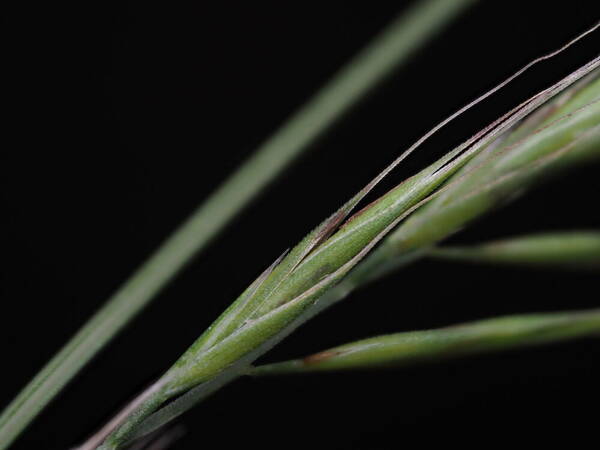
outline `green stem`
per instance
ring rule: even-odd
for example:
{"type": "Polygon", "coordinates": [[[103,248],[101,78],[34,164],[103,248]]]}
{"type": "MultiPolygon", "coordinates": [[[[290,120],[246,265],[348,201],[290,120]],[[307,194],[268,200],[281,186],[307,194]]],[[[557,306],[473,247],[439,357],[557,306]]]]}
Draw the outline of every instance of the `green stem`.
{"type": "Polygon", "coordinates": [[[526,236],[521,236],[470,246],[455,246],[435,248],[430,251],[427,256],[435,259],[470,262],[535,267],[548,267],[578,270],[583,269],[599,271],[600,267],[600,231],[578,231],[570,232],[542,233],[526,236]]]}
{"type": "Polygon", "coordinates": [[[365,339],[323,351],[304,358],[255,367],[248,373],[257,376],[296,373],[366,369],[390,366],[403,366],[493,351],[497,351],[563,341],[592,336],[600,337],[600,309],[585,311],[515,315],[477,321],[439,329],[398,333],[365,339]]]}
{"type": "Polygon", "coordinates": [[[306,104],[280,129],[273,135],[196,210],[188,220],[179,227],[52,359],[19,394],[0,416],[0,450],[6,448],[84,366],[172,280],[178,272],[226,226],[253,198],[318,137],[328,129],[346,112],[359,101],[380,81],[406,60],[435,33],[439,31],[474,0],[430,0],[420,2],[404,16],[395,20],[364,49],[344,67],[306,104]]]}

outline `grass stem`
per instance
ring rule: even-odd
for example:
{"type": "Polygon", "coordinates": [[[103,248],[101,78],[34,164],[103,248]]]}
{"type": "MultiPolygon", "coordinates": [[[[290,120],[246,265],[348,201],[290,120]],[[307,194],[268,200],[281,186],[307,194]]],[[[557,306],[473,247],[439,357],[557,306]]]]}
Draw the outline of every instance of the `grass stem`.
{"type": "Polygon", "coordinates": [[[303,358],[255,367],[249,374],[256,376],[379,368],[391,366],[405,366],[471,355],[571,340],[579,338],[600,336],[600,310],[515,315],[475,321],[438,329],[398,333],[374,337],[354,342],[326,350],[303,358]]]}
{"type": "Polygon", "coordinates": [[[496,264],[516,266],[560,268],[570,270],[587,270],[600,271],[600,231],[572,231],[568,232],[539,233],[532,235],[514,237],[470,246],[454,246],[434,248],[428,253],[428,257],[436,259],[477,263],[496,264]]]}

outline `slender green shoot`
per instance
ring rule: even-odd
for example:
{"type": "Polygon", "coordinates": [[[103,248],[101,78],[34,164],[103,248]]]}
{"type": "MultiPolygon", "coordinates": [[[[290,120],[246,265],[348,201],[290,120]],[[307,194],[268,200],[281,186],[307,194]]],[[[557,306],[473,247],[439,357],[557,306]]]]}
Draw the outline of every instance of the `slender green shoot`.
{"type": "Polygon", "coordinates": [[[248,373],[255,376],[381,368],[395,366],[406,366],[471,355],[558,342],[587,337],[600,337],[600,310],[516,315],[483,320],[432,330],[405,332],[368,338],[329,349],[303,358],[260,366],[251,369],[248,373]]]}
{"type": "Polygon", "coordinates": [[[467,262],[532,267],[543,267],[572,270],[587,270],[600,271],[600,231],[572,231],[570,232],[553,232],[515,237],[477,245],[467,246],[455,246],[434,248],[428,253],[428,257],[436,259],[467,262]]]}

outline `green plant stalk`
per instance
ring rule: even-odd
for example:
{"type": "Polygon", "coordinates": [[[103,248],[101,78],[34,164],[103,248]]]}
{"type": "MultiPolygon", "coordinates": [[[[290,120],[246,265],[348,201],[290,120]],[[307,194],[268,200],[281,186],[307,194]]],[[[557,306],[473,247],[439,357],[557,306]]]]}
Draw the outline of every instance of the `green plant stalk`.
{"type": "Polygon", "coordinates": [[[547,267],[579,270],[583,269],[600,271],[600,231],[573,231],[571,232],[552,232],[521,236],[470,246],[456,246],[433,248],[427,255],[431,258],[445,260],[533,267],[547,267]]]}
{"type": "Polygon", "coordinates": [[[600,337],[600,309],[584,311],[516,315],[476,321],[438,329],[397,333],[369,338],[328,349],[304,358],[258,366],[247,372],[255,376],[364,369],[371,369],[394,366],[405,366],[483,353],[564,341],[586,337],[600,337]]]}
{"type": "Polygon", "coordinates": [[[97,353],[158,294],[191,259],[194,255],[202,249],[270,182],[303,151],[366,95],[380,81],[387,76],[475,0],[428,0],[420,2],[403,16],[396,19],[365,48],[333,77],[312,99],[299,110],[273,135],[196,210],[154,253],[52,359],[21,392],[0,416],[0,449],[6,448],[37,415],[87,363],[97,353]]]}
{"type": "MultiPolygon", "coordinates": [[[[323,242],[323,234],[340,223],[339,212],[314,231],[272,269],[259,278],[198,340],[163,377],[160,394],[150,399],[124,424],[109,437],[102,448],[117,448],[141,433],[134,432],[137,426],[148,432],[153,428],[143,424],[162,413],[150,414],[169,398],[202,383],[217,379],[227,372],[227,368],[250,363],[301,322],[309,318],[324,305],[332,302],[326,290],[339,281],[378,240],[401,219],[428,198],[428,193],[449,176],[439,179],[431,178],[443,168],[448,167],[447,158],[457,158],[448,175],[454,174],[477,153],[453,153],[398,187],[349,221],[333,236],[323,242]],[[325,293],[326,302],[319,298],[325,293]]],[[[517,146],[511,147],[511,153],[516,153],[519,164],[509,165],[500,178],[484,188],[478,187],[466,198],[471,199],[500,186],[507,190],[521,189],[528,176],[536,178],[549,168],[547,160],[554,161],[568,158],[571,153],[587,154],[590,150],[598,151],[599,133],[589,133],[593,126],[600,124],[600,108],[592,104],[532,135],[517,146]]],[[[364,190],[340,210],[343,216],[366,194],[364,190]]],[[[348,292],[333,288],[338,300],[348,292]]],[[[171,419],[181,412],[181,408],[175,415],[168,413],[163,416],[171,419]]],[[[496,167],[490,161],[483,168],[496,167]]],[[[154,427],[161,425],[161,420],[154,420],[154,427]]],[[[486,211],[491,208],[478,209],[479,213],[486,211]]],[[[186,408],[194,402],[185,401],[186,408]]],[[[338,285],[345,286],[346,279],[338,285]]]]}

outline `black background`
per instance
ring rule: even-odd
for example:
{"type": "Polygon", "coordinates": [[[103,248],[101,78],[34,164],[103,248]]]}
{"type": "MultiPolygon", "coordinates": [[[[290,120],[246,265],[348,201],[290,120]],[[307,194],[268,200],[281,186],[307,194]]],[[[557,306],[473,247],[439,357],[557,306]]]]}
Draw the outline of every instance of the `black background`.
{"type": "MultiPolygon", "coordinates": [[[[406,4],[375,2],[145,2],[58,3],[5,5],[4,108],[8,115],[2,166],[2,300],[0,405],[5,405],[33,375],[159,243],[237,165],[406,4]]],[[[168,366],[265,266],[361,187],[399,153],[434,124],[539,55],[557,47],[599,19],[594,2],[566,2],[555,8],[549,2],[487,1],[468,12],[320,140],[257,201],[67,388],[15,445],[15,449],[62,449],[81,441],[127,399],[168,366]]],[[[586,408],[598,404],[599,346],[590,340],[400,370],[237,381],[183,418],[188,433],[173,448],[260,446],[266,448],[388,449],[412,442],[455,444],[501,442],[540,445],[565,439],[572,445],[597,436],[597,412],[586,408]]],[[[312,321],[265,358],[269,361],[298,356],[354,339],[380,333],[433,327],[501,314],[598,306],[597,276],[421,262],[363,291],[312,321]]],[[[559,179],[453,237],[453,241],[466,242],[543,229],[593,228],[599,226],[597,165],[559,179]]],[[[597,33],[553,61],[545,62],[441,133],[384,182],[380,192],[439,156],[509,108],[591,59],[599,49],[597,33]]]]}

